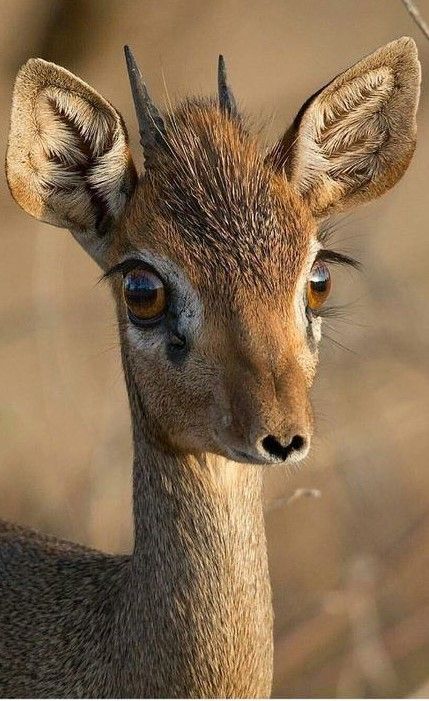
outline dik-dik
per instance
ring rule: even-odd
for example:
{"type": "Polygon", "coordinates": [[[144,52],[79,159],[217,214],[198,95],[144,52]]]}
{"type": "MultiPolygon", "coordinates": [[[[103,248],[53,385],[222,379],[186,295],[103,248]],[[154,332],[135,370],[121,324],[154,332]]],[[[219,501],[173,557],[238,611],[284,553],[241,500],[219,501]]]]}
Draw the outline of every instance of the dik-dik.
{"type": "Polygon", "coordinates": [[[299,462],[309,451],[313,421],[308,394],[315,373],[323,312],[331,285],[330,262],[352,262],[329,249],[321,233],[325,217],[377,197],[394,185],[405,171],[414,152],[420,73],[414,41],[406,37],[384,46],[337,77],[306,101],[288,130],[270,152],[264,154],[237,107],[220,57],[217,99],[187,99],[171,113],[162,114],[151,101],[131,52],[125,51],[145,162],[144,174],[136,175],[122,117],[103,97],[64,68],[33,58],[22,67],[15,83],[6,174],[12,195],[25,211],[41,220],[67,229],[102,268],[116,301],[123,367],[130,401],[134,448],[133,468],[135,543],[131,556],[108,555],[4,523],[0,527],[0,696],[257,697],[270,695],[273,657],[272,610],[261,497],[262,474],[271,464],[299,462]]]}

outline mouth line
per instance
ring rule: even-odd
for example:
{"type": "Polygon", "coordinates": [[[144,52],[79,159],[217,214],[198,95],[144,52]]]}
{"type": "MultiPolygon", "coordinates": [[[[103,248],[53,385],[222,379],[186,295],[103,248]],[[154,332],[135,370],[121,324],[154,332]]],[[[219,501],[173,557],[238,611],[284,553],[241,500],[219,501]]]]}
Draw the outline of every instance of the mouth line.
{"type": "Polygon", "coordinates": [[[283,464],[285,461],[279,461],[267,459],[262,458],[252,454],[230,448],[228,448],[228,452],[233,456],[233,459],[239,458],[240,462],[244,462],[249,464],[262,465],[274,465],[283,464]]]}

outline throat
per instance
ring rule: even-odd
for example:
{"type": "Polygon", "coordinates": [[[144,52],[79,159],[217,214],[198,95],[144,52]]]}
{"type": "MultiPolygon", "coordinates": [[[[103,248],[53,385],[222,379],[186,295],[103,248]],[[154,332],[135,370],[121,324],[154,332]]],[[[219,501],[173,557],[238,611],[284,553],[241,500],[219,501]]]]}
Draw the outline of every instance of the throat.
{"type": "Polygon", "coordinates": [[[143,695],[195,697],[266,696],[270,691],[272,671],[272,615],[261,492],[262,473],[259,467],[237,464],[209,454],[201,457],[171,455],[141,442],[136,448],[134,471],[134,500],[135,546],[132,558],[127,601],[127,627],[138,653],[130,656],[134,668],[129,670],[130,677],[138,681],[135,691],[143,695]]]}

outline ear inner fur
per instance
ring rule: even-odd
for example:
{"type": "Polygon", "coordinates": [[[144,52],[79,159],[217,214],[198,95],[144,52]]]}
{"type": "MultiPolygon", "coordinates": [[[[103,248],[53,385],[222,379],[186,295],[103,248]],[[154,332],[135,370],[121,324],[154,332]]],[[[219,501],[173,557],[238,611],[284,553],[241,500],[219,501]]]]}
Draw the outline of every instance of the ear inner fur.
{"type": "Polygon", "coordinates": [[[14,90],[10,132],[6,162],[9,187],[16,201],[28,212],[37,218],[54,225],[68,228],[75,232],[93,232],[99,239],[108,224],[119,216],[136,182],[136,173],[129,150],[126,130],[120,115],[108,102],[82,81],[64,69],[40,59],[31,59],[22,68],[17,77],[14,90]]]}
{"type": "Polygon", "coordinates": [[[383,47],[340,75],[306,101],[290,128],[274,149],[269,158],[274,167],[282,169],[310,207],[315,216],[324,216],[335,211],[342,211],[354,205],[377,197],[395,184],[406,170],[415,148],[416,118],[420,81],[420,70],[415,43],[412,39],[404,37],[383,47]]]}

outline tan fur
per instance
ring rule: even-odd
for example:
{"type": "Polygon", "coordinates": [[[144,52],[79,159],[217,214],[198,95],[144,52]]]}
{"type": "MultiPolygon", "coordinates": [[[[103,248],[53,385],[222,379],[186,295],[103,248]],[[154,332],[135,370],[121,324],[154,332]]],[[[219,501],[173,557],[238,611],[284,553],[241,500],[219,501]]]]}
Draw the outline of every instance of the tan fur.
{"type": "MultiPolygon", "coordinates": [[[[272,675],[272,611],[261,497],[262,466],[274,458],[262,440],[271,436],[287,447],[294,436],[309,442],[313,423],[309,392],[316,368],[320,323],[308,317],[305,307],[305,286],[318,249],[317,217],[378,195],[396,182],[407,166],[414,148],[419,69],[413,40],[403,39],[388,45],[339,76],[307,104],[277,147],[266,159],[242,117],[210,100],[187,100],[165,119],[165,139],[155,140],[145,175],[136,181],[121,117],[103,98],[65,70],[37,59],[27,63],[17,76],[7,159],[8,179],[13,197],[33,216],[68,228],[105,270],[136,257],[156,271],[168,287],[169,307],[165,318],[153,327],[137,328],[128,317],[119,272],[110,276],[118,314],[123,365],[132,415],[135,546],[130,557],[112,557],[4,524],[0,529],[0,691],[3,696],[260,697],[270,694],[272,675]],[[186,339],[186,349],[176,350],[177,335],[186,339]]],[[[307,447],[290,452],[288,464],[303,457],[307,447]]]]}

